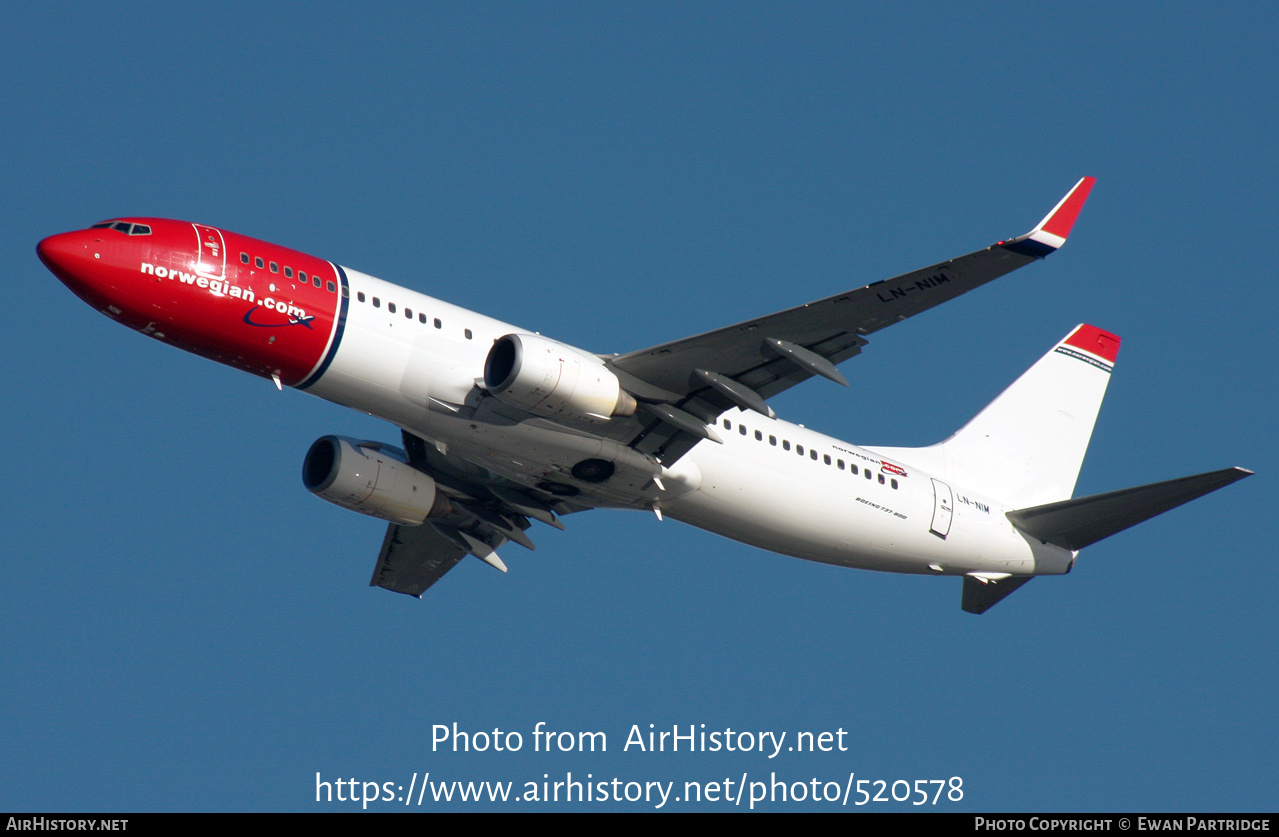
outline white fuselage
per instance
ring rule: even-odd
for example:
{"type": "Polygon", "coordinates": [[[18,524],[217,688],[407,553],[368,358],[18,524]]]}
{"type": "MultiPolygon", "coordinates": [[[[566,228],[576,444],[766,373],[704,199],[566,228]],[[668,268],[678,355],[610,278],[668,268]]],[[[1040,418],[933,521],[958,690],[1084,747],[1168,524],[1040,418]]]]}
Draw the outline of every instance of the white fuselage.
{"type": "MultiPolygon", "coordinates": [[[[1073,556],[1069,551],[1026,538],[1006,518],[1007,505],[923,474],[908,461],[895,460],[784,421],[734,410],[724,414],[715,429],[723,444],[704,440],[668,468],[653,464],[652,473],[624,468],[604,485],[582,487],[581,501],[588,505],[654,509],[681,521],[763,549],[818,562],[883,571],[941,574],[1038,574],[1067,572],[1073,556]]],[[[522,329],[348,269],[350,304],[340,346],[326,372],[307,389],[314,395],[384,418],[485,470],[526,485],[563,473],[586,457],[613,458],[621,446],[599,434],[605,421],[568,423],[533,417],[514,422],[477,421],[463,408],[476,399],[486,357],[496,339],[522,329]]]]}

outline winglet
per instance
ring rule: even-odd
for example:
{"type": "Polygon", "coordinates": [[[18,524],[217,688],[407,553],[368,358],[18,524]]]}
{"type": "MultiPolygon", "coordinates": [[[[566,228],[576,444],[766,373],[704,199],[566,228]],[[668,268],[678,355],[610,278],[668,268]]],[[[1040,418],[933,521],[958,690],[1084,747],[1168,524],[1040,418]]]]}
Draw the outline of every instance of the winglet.
{"type": "Polygon", "coordinates": [[[1094,177],[1083,177],[1072,189],[1032,231],[1011,241],[1000,243],[1008,250],[1037,258],[1042,258],[1060,248],[1065,242],[1095,182],[1094,177]]]}

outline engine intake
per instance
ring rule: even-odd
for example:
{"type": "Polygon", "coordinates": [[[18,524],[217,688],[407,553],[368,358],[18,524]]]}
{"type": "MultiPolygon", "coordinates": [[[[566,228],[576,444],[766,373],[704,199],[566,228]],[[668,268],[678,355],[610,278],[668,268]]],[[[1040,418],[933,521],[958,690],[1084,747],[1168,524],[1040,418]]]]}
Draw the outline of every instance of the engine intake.
{"type": "Polygon", "coordinates": [[[509,334],[495,341],[486,359],[484,381],[489,392],[502,401],[530,412],[553,417],[605,420],[613,416],[633,416],[637,407],[635,399],[623,390],[618,379],[598,358],[567,345],[533,334],[509,334]]]}
{"type": "Polygon", "coordinates": [[[427,517],[443,517],[453,513],[448,498],[438,492],[435,481],[428,475],[408,464],[406,454],[394,447],[330,435],[316,440],[309,449],[303,464],[304,486],[318,497],[347,509],[404,525],[420,525],[427,517]]]}

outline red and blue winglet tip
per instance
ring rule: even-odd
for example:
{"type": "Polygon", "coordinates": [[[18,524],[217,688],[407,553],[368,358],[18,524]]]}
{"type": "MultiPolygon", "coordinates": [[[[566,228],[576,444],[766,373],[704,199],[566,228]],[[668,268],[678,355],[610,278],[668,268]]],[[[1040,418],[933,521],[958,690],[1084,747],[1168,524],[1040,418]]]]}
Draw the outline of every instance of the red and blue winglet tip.
{"type": "Polygon", "coordinates": [[[1032,231],[1016,239],[1002,244],[1006,249],[1020,254],[1037,258],[1042,258],[1060,248],[1065,242],[1095,182],[1094,177],[1083,177],[1072,189],[1032,231]]]}

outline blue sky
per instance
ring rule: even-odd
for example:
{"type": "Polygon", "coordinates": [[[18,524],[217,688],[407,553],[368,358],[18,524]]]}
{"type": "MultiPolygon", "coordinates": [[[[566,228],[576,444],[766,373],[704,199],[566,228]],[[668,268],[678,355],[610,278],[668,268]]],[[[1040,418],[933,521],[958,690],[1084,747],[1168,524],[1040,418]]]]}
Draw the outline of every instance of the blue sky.
{"type": "MultiPolygon", "coordinates": [[[[939,810],[1274,810],[1276,660],[1274,267],[1278,14],[1265,3],[1167,7],[1157,16],[1121,5],[909,4],[865,12],[848,4],[181,4],[15,6],[0,34],[8,217],[0,241],[13,269],[0,339],[10,370],[4,424],[9,460],[0,606],[0,810],[350,810],[315,802],[315,776],[407,784],[414,770],[440,780],[627,781],[926,779],[962,777],[965,798],[939,810]],[[850,390],[815,379],[774,400],[780,416],[861,444],[924,445],[949,435],[1079,321],[1119,333],[1125,340],[1076,493],[1092,493],[1240,464],[1258,476],[1087,549],[1071,576],[1035,581],[981,618],[960,612],[958,582],[842,570],[771,555],[653,516],[597,511],[534,530],[537,552],[507,546],[508,576],[467,560],[419,602],[367,586],[384,526],[316,500],[299,483],[300,462],[313,439],[328,432],[396,441],[391,426],[157,344],[110,322],[74,298],[34,257],[39,238],[124,214],[196,220],[292,246],[600,353],[636,349],[879,280],[1027,231],[1081,175],[1099,181],[1067,247],[1046,261],[880,334],[843,368],[850,390]],[[623,753],[629,729],[651,725],[797,733],[846,730],[846,753],[623,753]],[[519,753],[432,751],[433,725],[522,733],[519,753]],[[537,722],[557,730],[606,732],[607,753],[532,753],[537,722]]],[[[649,810],[643,802],[571,805],[571,809],[649,810]]]]}

